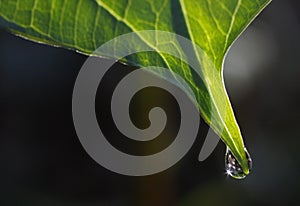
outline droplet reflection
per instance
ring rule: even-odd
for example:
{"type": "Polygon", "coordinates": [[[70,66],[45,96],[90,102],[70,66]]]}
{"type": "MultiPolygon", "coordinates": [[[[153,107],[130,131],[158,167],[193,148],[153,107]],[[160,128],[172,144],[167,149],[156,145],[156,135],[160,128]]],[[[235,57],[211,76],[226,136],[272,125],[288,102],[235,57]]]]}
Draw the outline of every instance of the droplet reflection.
{"type": "MultiPolygon", "coordinates": [[[[243,171],[240,165],[236,159],[233,155],[229,148],[227,146],[225,157],[225,164],[226,174],[231,176],[232,177],[238,179],[242,179],[246,177],[246,175],[243,171]]],[[[250,156],[248,152],[245,147],[246,158],[247,156],[249,169],[251,172],[252,166],[252,161],[250,156]]]]}

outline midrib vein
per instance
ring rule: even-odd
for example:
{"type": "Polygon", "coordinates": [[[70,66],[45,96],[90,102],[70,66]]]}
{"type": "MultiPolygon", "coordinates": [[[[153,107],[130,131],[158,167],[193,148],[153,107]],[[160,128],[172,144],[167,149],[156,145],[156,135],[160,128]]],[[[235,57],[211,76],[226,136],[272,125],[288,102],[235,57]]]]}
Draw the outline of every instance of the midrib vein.
{"type": "MultiPolygon", "coordinates": [[[[187,10],[185,5],[184,0],[179,0],[182,10],[185,22],[186,22],[187,27],[190,38],[193,44],[194,51],[196,56],[199,63],[201,62],[201,58],[199,57],[199,53],[198,53],[196,48],[195,47],[195,40],[191,30],[191,26],[188,19],[187,10]]],[[[227,126],[224,122],[224,121],[221,116],[218,107],[217,107],[215,102],[213,98],[212,101],[216,109],[218,115],[221,121],[222,122],[225,129],[229,136],[230,136],[231,140],[233,140],[233,138],[227,126]]],[[[211,96],[213,97],[212,93],[210,88],[207,88],[211,96]]],[[[233,145],[237,148],[238,148],[234,141],[232,141],[233,145]]],[[[220,135],[221,137],[221,132],[220,135]]],[[[207,82],[206,80],[205,82],[207,82]]]]}

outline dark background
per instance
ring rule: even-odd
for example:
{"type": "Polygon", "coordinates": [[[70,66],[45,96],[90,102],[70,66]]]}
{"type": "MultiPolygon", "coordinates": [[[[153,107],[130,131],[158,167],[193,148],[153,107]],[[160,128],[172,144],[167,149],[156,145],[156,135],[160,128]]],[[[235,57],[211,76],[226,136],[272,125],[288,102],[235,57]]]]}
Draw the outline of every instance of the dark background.
{"type": "MultiPolygon", "coordinates": [[[[201,125],[199,136],[192,149],[181,161],[171,168],[159,174],[146,177],[128,177],[115,174],[105,169],[92,160],[83,149],[76,135],[72,119],[71,105],[73,86],[80,69],[87,57],[71,51],[30,42],[0,30],[0,205],[7,206],[21,205],[23,206],[48,205],[54,206],[79,205],[89,206],[102,205],[286,205],[297,204],[300,190],[300,138],[299,131],[300,109],[299,59],[300,33],[300,6],[297,0],[283,1],[275,0],[255,21],[238,40],[229,52],[225,66],[225,80],[230,97],[246,143],[254,162],[253,172],[245,180],[235,180],[225,175],[224,166],[225,145],[220,142],[211,156],[205,162],[198,162],[197,158],[207,129],[207,125],[201,125]]],[[[99,111],[110,107],[101,101],[113,87],[113,82],[132,69],[122,65],[115,65],[115,70],[110,74],[97,95],[97,107],[99,111]]],[[[164,101],[152,102],[142,105],[147,108],[157,104],[168,104],[168,114],[175,119],[168,127],[169,135],[178,127],[178,109],[171,96],[161,91],[157,91],[164,101]]],[[[110,141],[125,150],[135,149],[138,154],[137,145],[133,146],[117,135],[112,135],[110,141]],[[124,144],[117,143],[124,140],[124,144]]],[[[144,115],[133,114],[133,121],[148,125],[144,115]]],[[[113,133],[114,127],[107,120],[106,133],[113,133]]],[[[143,91],[146,95],[155,97],[154,91],[143,91]]],[[[137,95],[135,104],[141,104],[143,98],[137,95]]],[[[166,142],[149,147],[155,150],[157,145],[168,146],[166,142]]]]}

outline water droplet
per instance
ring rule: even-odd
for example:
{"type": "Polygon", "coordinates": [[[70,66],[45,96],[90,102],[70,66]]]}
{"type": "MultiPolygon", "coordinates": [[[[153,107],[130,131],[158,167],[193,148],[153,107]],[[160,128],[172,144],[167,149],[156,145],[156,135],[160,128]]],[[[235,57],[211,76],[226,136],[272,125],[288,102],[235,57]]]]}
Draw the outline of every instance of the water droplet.
{"type": "MultiPolygon", "coordinates": [[[[226,174],[229,175],[234,178],[238,179],[242,179],[246,177],[246,175],[243,171],[240,165],[236,159],[233,155],[229,148],[227,146],[225,157],[225,162],[226,174]]],[[[247,156],[249,169],[251,172],[252,166],[252,161],[250,156],[248,152],[245,147],[246,158],[247,156]]]]}

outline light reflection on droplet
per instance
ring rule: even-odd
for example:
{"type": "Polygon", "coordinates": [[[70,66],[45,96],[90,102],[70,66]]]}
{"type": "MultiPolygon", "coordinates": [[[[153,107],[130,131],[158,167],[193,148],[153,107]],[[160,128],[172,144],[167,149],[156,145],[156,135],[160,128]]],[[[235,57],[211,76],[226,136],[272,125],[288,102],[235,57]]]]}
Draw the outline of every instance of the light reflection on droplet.
{"type": "MultiPolygon", "coordinates": [[[[242,179],[246,177],[247,176],[243,171],[240,165],[236,159],[233,155],[229,148],[227,146],[225,157],[225,164],[226,174],[236,179],[242,179]]],[[[252,161],[250,156],[248,152],[245,147],[246,158],[247,156],[249,169],[251,172],[252,166],[252,161]]]]}

